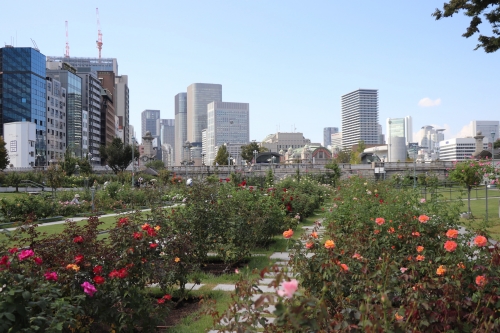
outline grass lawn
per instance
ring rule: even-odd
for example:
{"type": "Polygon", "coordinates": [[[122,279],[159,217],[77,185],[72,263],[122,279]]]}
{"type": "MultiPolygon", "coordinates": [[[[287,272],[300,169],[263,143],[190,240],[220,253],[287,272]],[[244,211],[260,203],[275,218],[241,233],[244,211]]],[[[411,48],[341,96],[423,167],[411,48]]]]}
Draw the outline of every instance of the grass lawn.
{"type": "MultiPolygon", "coordinates": [[[[486,227],[487,230],[491,233],[491,237],[496,240],[500,240],[500,219],[499,214],[500,198],[488,198],[488,222],[485,221],[486,213],[486,199],[471,200],[471,209],[474,218],[472,220],[466,219],[461,219],[460,222],[466,227],[473,229],[486,227]]],[[[465,198],[463,211],[467,211],[467,201],[465,198]]]]}
{"type": "Polygon", "coordinates": [[[0,199],[8,200],[10,201],[14,201],[20,198],[29,196],[29,194],[25,192],[12,192],[8,193],[0,193],[0,199]]]}

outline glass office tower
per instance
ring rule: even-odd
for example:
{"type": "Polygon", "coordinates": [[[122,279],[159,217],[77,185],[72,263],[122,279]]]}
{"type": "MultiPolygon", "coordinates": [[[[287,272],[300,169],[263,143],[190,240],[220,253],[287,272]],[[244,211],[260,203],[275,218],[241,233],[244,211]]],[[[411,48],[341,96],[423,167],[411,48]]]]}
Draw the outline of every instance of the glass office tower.
{"type": "Polygon", "coordinates": [[[7,46],[0,49],[0,135],[4,136],[3,129],[3,123],[26,121],[36,123],[36,141],[35,146],[36,156],[35,165],[38,166],[46,165],[46,83],[45,56],[35,49],[26,47],[17,47],[7,46]]]}

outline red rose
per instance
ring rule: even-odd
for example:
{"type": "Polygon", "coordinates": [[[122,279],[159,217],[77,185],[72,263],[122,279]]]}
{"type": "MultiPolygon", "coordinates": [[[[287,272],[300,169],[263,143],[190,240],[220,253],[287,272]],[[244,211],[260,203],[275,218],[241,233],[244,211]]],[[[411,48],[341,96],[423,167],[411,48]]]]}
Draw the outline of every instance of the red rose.
{"type": "Polygon", "coordinates": [[[78,264],[82,263],[84,260],[84,256],[80,254],[76,256],[75,257],[75,263],[78,264]]]}
{"type": "Polygon", "coordinates": [[[35,256],[34,261],[37,265],[41,265],[43,262],[43,260],[41,258],[37,257],[36,258],[35,256]]]}
{"type": "Polygon", "coordinates": [[[168,294],[167,294],[163,296],[163,299],[167,300],[171,300],[172,298],[172,296],[168,294]]]}
{"type": "Polygon", "coordinates": [[[141,238],[143,237],[142,233],[138,232],[134,232],[133,234],[133,238],[137,240],[143,239],[141,238]]]}
{"type": "Polygon", "coordinates": [[[101,274],[102,270],[103,267],[100,265],[96,266],[93,269],[93,273],[97,275],[100,274],[101,274]]]}
{"type": "Polygon", "coordinates": [[[153,249],[157,247],[159,245],[156,243],[152,243],[148,246],[152,249],[153,249]]]}
{"type": "Polygon", "coordinates": [[[111,278],[117,278],[119,274],[117,270],[114,270],[107,275],[111,278]]]}
{"type": "Polygon", "coordinates": [[[101,276],[95,276],[93,279],[94,282],[99,285],[99,284],[103,284],[105,281],[105,279],[101,276]]]}
{"type": "Polygon", "coordinates": [[[78,237],[74,237],[73,242],[76,243],[83,243],[84,240],[82,236],[76,236],[78,237]]]}
{"type": "Polygon", "coordinates": [[[11,248],[13,249],[9,249],[8,252],[12,254],[14,254],[18,252],[18,248],[11,248]]]}
{"type": "Polygon", "coordinates": [[[159,304],[162,304],[166,301],[162,298],[161,298],[157,300],[158,305],[159,304]]]}
{"type": "Polygon", "coordinates": [[[128,276],[128,273],[126,268],[121,268],[123,269],[118,270],[118,278],[122,279],[128,276]]]}

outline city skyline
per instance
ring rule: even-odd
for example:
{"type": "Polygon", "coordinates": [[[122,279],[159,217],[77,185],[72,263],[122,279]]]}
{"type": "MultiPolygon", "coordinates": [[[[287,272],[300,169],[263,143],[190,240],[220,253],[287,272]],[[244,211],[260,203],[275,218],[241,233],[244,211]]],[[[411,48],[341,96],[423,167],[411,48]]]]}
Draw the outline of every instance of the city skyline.
{"type": "Polygon", "coordinates": [[[143,1],[140,5],[126,1],[120,8],[109,3],[84,6],[75,12],[70,3],[56,2],[50,9],[42,3],[27,0],[30,11],[23,11],[16,2],[3,3],[3,11],[10,13],[0,23],[0,41],[18,46],[31,46],[31,37],[45,55],[63,55],[65,44],[64,20],[69,22],[70,57],[97,57],[95,7],[99,6],[103,37],[102,58],[118,58],[121,72],[128,74],[130,89],[130,122],[137,130],[140,123],[140,112],[146,109],[160,109],[162,118],[174,118],[173,96],[193,82],[214,82],[225,86],[225,100],[246,101],[252,105],[251,129],[250,138],[259,141],[267,135],[279,131],[299,131],[317,142],[322,141],[323,127],[340,127],[340,96],[361,87],[372,87],[379,90],[379,118],[386,134],[384,119],[413,116],[414,133],[427,124],[446,129],[445,138],[456,137],[474,119],[497,120],[500,107],[500,98],[495,89],[500,72],[494,61],[499,54],[485,54],[482,50],[472,51],[478,41],[461,37],[469,21],[462,14],[437,22],[430,14],[443,3],[333,3],[321,1],[311,5],[291,1],[286,7],[276,3],[238,3],[222,1],[215,4],[188,1],[184,3],[143,1]],[[214,23],[210,18],[223,10],[228,16],[214,23]],[[124,17],[135,17],[133,21],[125,24],[124,17]],[[140,47],[133,46],[132,41],[140,41],[140,47]],[[206,51],[215,46],[216,52],[206,51]],[[46,20],[49,15],[58,19],[46,20]],[[155,11],[149,10],[154,3],[155,11]]]}

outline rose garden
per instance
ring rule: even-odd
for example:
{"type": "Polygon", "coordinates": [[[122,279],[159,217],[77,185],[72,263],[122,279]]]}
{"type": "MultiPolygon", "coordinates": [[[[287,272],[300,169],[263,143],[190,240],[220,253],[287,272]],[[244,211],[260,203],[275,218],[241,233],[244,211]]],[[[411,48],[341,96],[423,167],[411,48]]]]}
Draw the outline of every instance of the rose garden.
{"type": "MultiPolygon", "coordinates": [[[[318,175],[299,174],[276,180],[271,171],[264,179],[242,177],[236,173],[226,180],[213,176],[196,180],[188,187],[184,178],[166,173],[141,188],[132,188],[126,175],[89,179],[90,184],[99,184],[94,194],[88,187],[79,191],[81,202],[77,205],[68,204],[75,191],[58,191],[37,196],[22,194],[5,195],[0,201],[0,212],[5,225],[0,234],[0,332],[203,332],[207,331],[252,332],[500,332],[500,252],[494,241],[500,219],[481,215],[473,207],[483,201],[469,198],[473,190],[486,181],[496,183],[498,172],[488,161],[468,161],[457,164],[447,175],[469,200],[445,194],[443,182],[429,176],[417,188],[404,186],[406,177],[375,181],[356,176],[338,178],[335,172],[318,175]],[[44,223],[43,219],[52,216],[68,217],[65,223],[44,223]],[[72,221],[77,214],[89,216],[80,221],[72,221]]],[[[490,197],[499,196],[496,189],[490,191],[490,197]]],[[[82,181],[76,178],[65,181],[73,183],[82,181]]]]}

